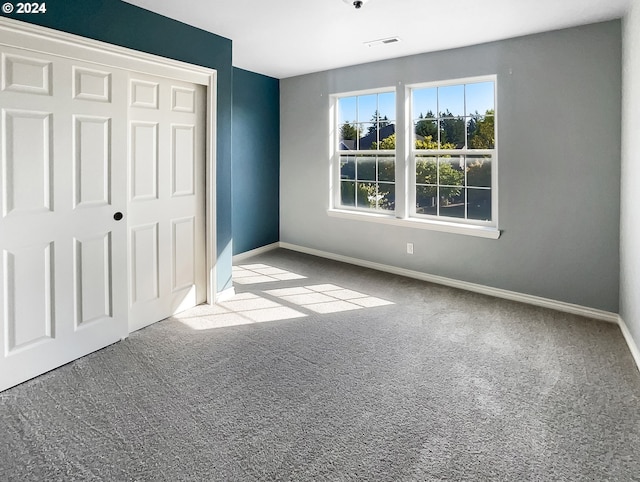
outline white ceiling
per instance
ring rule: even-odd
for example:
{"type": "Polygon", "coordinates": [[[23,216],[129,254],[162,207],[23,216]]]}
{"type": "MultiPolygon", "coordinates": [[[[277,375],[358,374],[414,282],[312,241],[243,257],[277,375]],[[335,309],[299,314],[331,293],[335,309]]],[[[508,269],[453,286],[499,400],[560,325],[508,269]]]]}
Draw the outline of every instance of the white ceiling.
{"type": "Polygon", "coordinates": [[[129,3],[231,39],[233,43],[233,66],[279,78],[283,78],[350,65],[432,51],[447,49],[618,18],[623,16],[632,0],[370,0],[359,10],[340,0],[125,0],[129,3]],[[393,36],[399,36],[402,42],[374,47],[365,46],[364,42],[393,36]]]}

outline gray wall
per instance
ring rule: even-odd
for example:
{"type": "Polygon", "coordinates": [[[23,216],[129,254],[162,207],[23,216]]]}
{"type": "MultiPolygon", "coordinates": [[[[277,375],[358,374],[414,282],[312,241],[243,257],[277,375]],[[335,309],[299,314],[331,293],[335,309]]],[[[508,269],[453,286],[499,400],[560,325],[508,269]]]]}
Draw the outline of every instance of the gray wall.
{"type": "Polygon", "coordinates": [[[624,20],[623,51],[623,93],[622,166],[621,209],[621,279],[620,314],[633,336],[636,346],[640,347],[640,206],[638,186],[640,182],[640,151],[637,146],[640,139],[640,130],[637,116],[640,111],[640,4],[633,2],[627,15],[624,20]]]}
{"type": "Polygon", "coordinates": [[[329,252],[610,311],[618,313],[619,293],[620,135],[621,121],[621,22],[615,21],[482,45],[379,62],[281,80],[280,240],[329,252]],[[498,75],[499,169],[499,217],[502,236],[497,240],[328,217],[329,195],[329,94],[409,83],[486,75],[498,75]],[[415,243],[415,255],[405,255],[406,243],[415,243]]]}

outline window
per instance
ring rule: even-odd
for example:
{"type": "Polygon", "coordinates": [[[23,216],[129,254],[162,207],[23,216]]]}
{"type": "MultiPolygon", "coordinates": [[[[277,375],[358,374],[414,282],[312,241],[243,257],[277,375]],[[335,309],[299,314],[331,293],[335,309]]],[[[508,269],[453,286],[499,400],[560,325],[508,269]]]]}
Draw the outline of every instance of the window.
{"type": "Polygon", "coordinates": [[[410,88],[413,133],[411,147],[412,178],[414,182],[411,216],[429,218],[438,218],[475,224],[495,226],[493,211],[494,174],[496,154],[495,129],[495,80],[481,79],[472,82],[421,86],[410,88]]]}
{"type": "Polygon", "coordinates": [[[395,149],[395,110],[396,94],[392,91],[385,91],[337,97],[337,127],[338,137],[336,157],[338,162],[337,169],[339,173],[339,196],[336,204],[343,208],[357,210],[379,212],[393,212],[395,208],[395,178],[396,174],[395,149]]]}
{"type": "Polygon", "coordinates": [[[407,86],[396,91],[389,89],[336,95],[332,97],[334,135],[332,193],[329,215],[493,238],[499,238],[497,212],[496,75],[477,78],[407,86]]]}

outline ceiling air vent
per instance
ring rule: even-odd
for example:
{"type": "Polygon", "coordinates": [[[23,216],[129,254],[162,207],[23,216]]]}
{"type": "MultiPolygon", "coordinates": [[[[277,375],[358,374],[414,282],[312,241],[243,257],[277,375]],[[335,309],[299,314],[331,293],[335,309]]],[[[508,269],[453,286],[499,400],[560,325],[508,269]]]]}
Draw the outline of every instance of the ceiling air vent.
{"type": "Polygon", "coordinates": [[[369,47],[379,46],[380,45],[391,44],[396,43],[400,41],[400,37],[391,37],[387,38],[370,41],[364,42],[365,45],[369,47]]]}

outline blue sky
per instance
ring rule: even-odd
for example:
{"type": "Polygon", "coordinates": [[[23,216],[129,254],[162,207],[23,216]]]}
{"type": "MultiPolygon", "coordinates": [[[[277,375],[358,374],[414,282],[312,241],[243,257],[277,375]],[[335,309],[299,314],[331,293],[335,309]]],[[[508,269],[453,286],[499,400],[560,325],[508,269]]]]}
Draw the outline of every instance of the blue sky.
{"type": "Polygon", "coordinates": [[[358,122],[366,122],[370,121],[377,109],[382,117],[386,116],[391,121],[395,121],[395,92],[375,94],[354,97],[349,97],[340,99],[339,104],[340,108],[339,119],[340,123],[356,121],[356,112],[358,122]]]}
{"type": "Polygon", "coordinates": [[[435,87],[423,89],[415,89],[413,92],[413,114],[416,119],[420,113],[425,114],[429,111],[435,113],[449,110],[453,115],[458,116],[470,115],[476,112],[483,114],[489,109],[494,109],[494,86],[493,82],[482,82],[472,84],[448,86],[444,87],[435,87]]]}
{"type": "MultiPolygon", "coordinates": [[[[420,113],[425,114],[430,110],[434,113],[448,110],[455,115],[469,115],[477,112],[483,114],[489,109],[494,109],[494,91],[493,82],[480,82],[471,84],[417,89],[413,90],[413,112],[416,119],[420,113]]],[[[395,121],[395,92],[389,93],[375,94],[341,98],[339,102],[339,123],[354,122],[357,118],[359,122],[369,122],[377,109],[383,118],[385,114],[390,121],[395,121]]]]}

